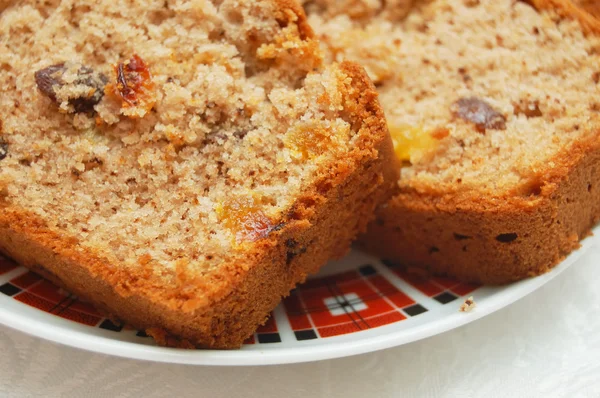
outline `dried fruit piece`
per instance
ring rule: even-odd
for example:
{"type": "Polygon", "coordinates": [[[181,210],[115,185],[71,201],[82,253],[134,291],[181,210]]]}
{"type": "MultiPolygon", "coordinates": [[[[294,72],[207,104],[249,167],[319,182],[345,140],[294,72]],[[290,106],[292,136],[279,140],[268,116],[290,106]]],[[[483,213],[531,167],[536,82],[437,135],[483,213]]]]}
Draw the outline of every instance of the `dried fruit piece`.
{"type": "Polygon", "coordinates": [[[71,99],[70,102],[74,107],[77,112],[88,112],[93,110],[93,107],[101,101],[104,95],[104,89],[109,80],[103,73],[95,73],[90,67],[82,66],[78,72],[78,77],[74,84],[83,85],[90,88],[89,95],[85,97],[79,97],[71,99]]]}
{"type": "Polygon", "coordinates": [[[258,200],[255,197],[251,196],[236,197],[217,207],[216,211],[220,221],[229,229],[235,233],[237,241],[255,241],[265,237],[273,230],[274,226],[272,222],[269,218],[263,211],[258,200]]]}
{"type": "Polygon", "coordinates": [[[487,102],[475,97],[471,97],[467,98],[461,98],[452,105],[451,110],[455,116],[459,117],[464,120],[474,123],[477,130],[482,133],[485,133],[486,129],[495,129],[502,130],[506,129],[506,118],[499,112],[490,106],[487,102]]]}
{"type": "Polygon", "coordinates": [[[0,139],[0,160],[1,160],[5,159],[8,155],[8,143],[6,142],[2,139],[0,139]]]}
{"type": "Polygon", "coordinates": [[[341,122],[336,121],[332,123],[318,122],[314,122],[300,123],[291,128],[287,133],[284,139],[284,145],[291,150],[293,156],[303,159],[312,159],[327,153],[335,151],[339,144],[338,143],[341,137],[346,137],[349,132],[349,126],[341,122]]]}
{"type": "MultiPolygon", "coordinates": [[[[114,68],[116,79],[116,86],[111,85],[109,89],[122,99],[122,108],[136,108],[140,110],[137,116],[142,116],[153,107],[156,101],[155,90],[155,84],[152,80],[152,76],[148,66],[139,55],[133,55],[130,60],[116,64],[114,68]]],[[[135,113],[126,113],[130,116],[135,116],[135,113]]]]}
{"type": "Polygon", "coordinates": [[[512,242],[518,238],[518,235],[515,233],[503,233],[505,234],[500,234],[496,236],[496,240],[503,243],[508,243],[512,242]]]}
{"type": "Polygon", "coordinates": [[[286,143],[288,147],[293,149],[297,153],[304,159],[307,159],[315,157],[326,152],[331,143],[331,133],[326,129],[311,126],[308,128],[297,128],[290,132],[286,138],[286,143]]]}
{"type": "Polygon", "coordinates": [[[399,125],[389,125],[389,129],[393,144],[396,156],[400,161],[416,162],[423,157],[424,154],[438,147],[439,141],[450,133],[446,128],[436,129],[431,132],[426,130],[421,126],[399,125]]]}
{"type": "Polygon", "coordinates": [[[35,72],[35,79],[38,89],[45,95],[55,101],[57,100],[55,91],[53,86],[60,86],[64,84],[62,80],[62,76],[65,72],[67,68],[62,64],[52,65],[48,67],[35,72]]]}
{"type": "Polygon", "coordinates": [[[95,105],[101,101],[104,95],[104,88],[108,81],[107,77],[101,73],[96,73],[92,68],[85,66],[75,66],[76,70],[76,78],[68,82],[65,79],[65,75],[69,70],[69,66],[63,63],[53,65],[35,72],[35,80],[39,90],[45,95],[54,101],[60,104],[66,99],[76,112],[92,112],[95,105]],[[58,92],[65,91],[64,98],[59,98],[58,92]]]}

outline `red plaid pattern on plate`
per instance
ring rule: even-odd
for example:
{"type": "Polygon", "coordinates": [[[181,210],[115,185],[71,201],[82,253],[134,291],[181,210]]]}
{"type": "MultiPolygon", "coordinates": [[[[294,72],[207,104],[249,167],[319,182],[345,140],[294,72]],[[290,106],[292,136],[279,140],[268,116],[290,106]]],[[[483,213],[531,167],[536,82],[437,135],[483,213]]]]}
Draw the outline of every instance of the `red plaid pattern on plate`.
{"type": "MultiPolygon", "coordinates": [[[[428,311],[426,307],[404,292],[390,279],[374,265],[366,264],[354,269],[329,276],[311,279],[296,289],[284,300],[281,314],[287,320],[296,340],[300,341],[344,335],[403,321],[428,311]]],[[[92,306],[9,260],[0,256],[0,276],[4,275],[4,284],[0,284],[0,292],[22,303],[68,320],[114,332],[128,332],[132,329],[116,324],[100,315],[92,306]]],[[[392,273],[426,296],[444,304],[471,293],[481,286],[467,284],[446,278],[423,278],[410,273],[400,266],[383,261],[392,273]]],[[[282,342],[282,335],[277,324],[283,320],[272,313],[267,321],[244,344],[266,344],[282,342]]],[[[133,331],[137,337],[147,337],[143,331],[133,331]]]]}

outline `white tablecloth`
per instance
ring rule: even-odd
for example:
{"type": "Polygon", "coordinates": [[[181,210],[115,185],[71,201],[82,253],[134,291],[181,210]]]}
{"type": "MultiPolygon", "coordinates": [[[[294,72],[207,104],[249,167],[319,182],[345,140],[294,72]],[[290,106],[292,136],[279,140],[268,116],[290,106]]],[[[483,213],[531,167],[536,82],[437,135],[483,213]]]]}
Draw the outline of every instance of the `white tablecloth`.
{"type": "Polygon", "coordinates": [[[375,397],[421,396],[476,397],[529,397],[533,396],[600,397],[600,274],[597,268],[600,263],[600,248],[593,248],[576,264],[536,292],[509,307],[464,327],[411,344],[379,352],[342,359],[295,365],[260,367],[195,367],[134,361],[90,353],[54,344],[0,327],[0,397],[211,397],[272,397],[301,398],[370,396],[375,397]]]}

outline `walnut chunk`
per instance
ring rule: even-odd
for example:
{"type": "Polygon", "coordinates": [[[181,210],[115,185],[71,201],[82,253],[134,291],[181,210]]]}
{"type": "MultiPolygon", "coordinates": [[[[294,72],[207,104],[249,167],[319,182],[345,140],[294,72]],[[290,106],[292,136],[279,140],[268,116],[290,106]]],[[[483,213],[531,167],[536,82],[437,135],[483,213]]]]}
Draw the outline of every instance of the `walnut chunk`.
{"type": "Polygon", "coordinates": [[[94,108],[102,99],[104,95],[104,89],[108,81],[107,77],[104,74],[95,72],[92,68],[82,65],[75,68],[76,77],[67,81],[66,76],[72,66],[63,63],[52,65],[35,72],[35,79],[38,89],[45,95],[60,105],[65,98],[75,112],[79,113],[88,112],[93,112],[94,108]],[[68,91],[63,95],[59,95],[59,91],[68,91]]]}
{"type": "Polygon", "coordinates": [[[483,133],[488,129],[493,129],[502,130],[506,129],[506,118],[500,113],[483,100],[475,97],[471,97],[467,98],[461,98],[451,105],[451,110],[454,115],[464,120],[474,124],[478,132],[483,133]]]}

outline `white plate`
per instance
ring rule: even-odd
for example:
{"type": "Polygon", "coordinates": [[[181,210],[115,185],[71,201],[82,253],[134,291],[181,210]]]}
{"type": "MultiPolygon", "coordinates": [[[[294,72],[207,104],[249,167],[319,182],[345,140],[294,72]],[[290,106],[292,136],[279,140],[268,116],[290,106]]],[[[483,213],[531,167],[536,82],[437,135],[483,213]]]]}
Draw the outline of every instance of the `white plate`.
{"type": "Polygon", "coordinates": [[[371,256],[355,251],[341,261],[329,264],[314,278],[294,292],[291,297],[275,310],[271,322],[257,331],[250,342],[239,350],[182,350],[155,346],[151,339],[134,330],[123,329],[100,316],[90,307],[24,269],[8,262],[0,261],[0,295],[0,323],[23,332],[66,345],[97,352],[130,358],[163,362],[204,365],[258,365],[306,362],[360,354],[408,343],[447,331],[476,320],[508,305],[537,289],[575,263],[585,250],[599,242],[599,238],[590,237],[582,242],[582,247],[547,274],[502,287],[470,286],[447,280],[433,279],[410,282],[410,278],[403,274],[399,267],[389,266],[371,256]],[[473,295],[478,306],[471,312],[460,312],[459,308],[466,298],[473,295]]]}

